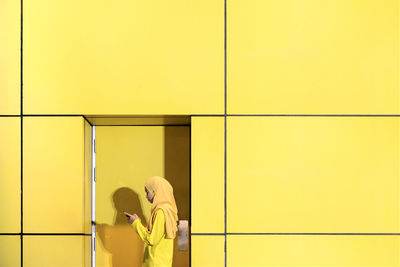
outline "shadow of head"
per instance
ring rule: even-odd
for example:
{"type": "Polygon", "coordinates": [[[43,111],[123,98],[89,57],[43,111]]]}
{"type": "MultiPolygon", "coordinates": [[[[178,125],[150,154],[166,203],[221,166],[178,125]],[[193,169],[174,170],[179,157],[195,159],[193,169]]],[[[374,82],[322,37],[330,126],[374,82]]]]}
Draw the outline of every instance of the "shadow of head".
{"type": "Polygon", "coordinates": [[[127,218],[123,212],[125,211],[131,214],[136,213],[142,220],[144,222],[143,210],[141,204],[138,193],[127,187],[123,187],[118,189],[113,193],[112,198],[113,204],[116,211],[114,222],[115,225],[120,224],[127,224],[127,218]]]}

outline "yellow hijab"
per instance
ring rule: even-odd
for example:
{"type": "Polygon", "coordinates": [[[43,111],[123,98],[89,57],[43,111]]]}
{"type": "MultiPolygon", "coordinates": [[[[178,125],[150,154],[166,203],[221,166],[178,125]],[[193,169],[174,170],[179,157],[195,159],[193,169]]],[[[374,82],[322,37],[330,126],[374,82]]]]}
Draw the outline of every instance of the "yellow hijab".
{"type": "Polygon", "coordinates": [[[177,214],[178,212],[173,193],[173,189],[171,185],[165,178],[158,176],[153,176],[146,181],[145,186],[149,192],[153,195],[153,201],[151,211],[151,215],[147,227],[150,234],[152,229],[157,209],[162,209],[164,212],[166,223],[166,234],[167,238],[175,238],[177,230],[177,224],[178,218],[177,214]]]}

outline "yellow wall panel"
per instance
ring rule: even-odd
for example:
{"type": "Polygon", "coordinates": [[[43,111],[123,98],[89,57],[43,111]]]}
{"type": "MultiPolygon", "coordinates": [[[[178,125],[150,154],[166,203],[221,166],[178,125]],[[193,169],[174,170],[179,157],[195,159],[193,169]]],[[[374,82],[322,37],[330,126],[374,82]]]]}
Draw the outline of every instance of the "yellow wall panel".
{"type": "Polygon", "coordinates": [[[20,132],[21,123],[20,118],[12,117],[1,117],[0,120],[0,204],[0,213],[2,218],[0,221],[0,232],[11,233],[16,233],[21,231],[20,227],[21,217],[21,180],[20,153],[21,149],[20,140],[21,133],[20,132]]]}
{"type": "Polygon", "coordinates": [[[84,262],[84,267],[91,267],[92,261],[92,237],[90,236],[86,236],[84,239],[84,245],[83,249],[84,253],[82,254],[84,254],[83,258],[84,262]]]}
{"type": "Polygon", "coordinates": [[[227,176],[228,232],[278,232],[282,233],[295,232],[338,233],[349,232],[356,233],[373,232],[377,233],[390,232],[399,232],[399,128],[399,118],[393,117],[228,117],[227,126],[227,176]]]}
{"type": "Polygon", "coordinates": [[[228,55],[228,113],[233,114],[394,114],[399,113],[399,4],[398,0],[277,0],[264,1],[252,0],[228,0],[228,31],[227,35],[228,55]]]}
{"type": "Polygon", "coordinates": [[[89,247],[91,237],[87,236],[25,236],[23,242],[23,262],[24,267],[41,267],[46,266],[59,267],[64,266],[85,267],[90,266],[90,258],[87,256],[90,255],[90,245],[89,247]]]}
{"type": "Polygon", "coordinates": [[[0,236],[0,266],[8,266],[17,267],[22,265],[20,265],[21,259],[21,245],[20,236],[9,236],[4,235],[0,236]]]}
{"type": "Polygon", "coordinates": [[[192,153],[191,160],[192,161],[191,176],[192,181],[191,185],[192,199],[192,227],[191,231],[194,233],[224,233],[224,117],[192,117],[191,122],[192,131],[191,148],[192,153]]]}
{"type": "Polygon", "coordinates": [[[200,236],[192,236],[191,238],[192,248],[191,253],[192,251],[192,258],[191,267],[223,267],[225,260],[224,245],[225,236],[206,236],[202,235],[200,236]]]}
{"type": "Polygon", "coordinates": [[[23,148],[24,166],[23,170],[24,184],[24,232],[51,232],[62,233],[67,232],[80,233],[84,232],[84,123],[82,117],[24,117],[24,139],[23,148]]]}
{"type": "Polygon", "coordinates": [[[224,49],[224,2],[211,0],[186,2],[180,0],[164,1],[156,1],[122,0],[117,3],[104,0],[83,2],[78,0],[68,1],[37,0],[24,2],[24,67],[25,71],[24,110],[27,114],[38,113],[76,114],[172,114],[223,113],[224,97],[224,49]]]}
{"type": "MultiPolygon", "coordinates": [[[[133,267],[142,265],[144,243],[128,223],[124,211],[138,214],[145,226],[150,215],[151,204],[146,200],[144,186],[146,180],[152,176],[157,175],[164,177],[169,180],[174,189],[174,195],[178,210],[178,216],[180,220],[189,220],[189,214],[189,132],[189,126],[96,126],[96,133],[96,225],[97,237],[96,264],[103,267],[124,266],[129,262],[133,267]]],[[[189,251],[178,251],[175,238],[173,266],[188,266],[189,256],[189,251]]]]}
{"type": "Polygon", "coordinates": [[[227,258],[228,266],[235,267],[267,266],[270,267],[286,266],[295,267],[344,267],[363,267],[367,266],[386,267],[395,267],[400,266],[399,257],[399,236],[359,236],[297,235],[269,235],[267,236],[228,236],[227,243],[227,258]]]}
{"type": "Polygon", "coordinates": [[[20,45],[20,31],[21,33],[20,24],[21,15],[20,5],[20,1],[8,0],[2,0],[0,3],[0,114],[4,115],[6,114],[13,115],[20,114],[20,45]]]}

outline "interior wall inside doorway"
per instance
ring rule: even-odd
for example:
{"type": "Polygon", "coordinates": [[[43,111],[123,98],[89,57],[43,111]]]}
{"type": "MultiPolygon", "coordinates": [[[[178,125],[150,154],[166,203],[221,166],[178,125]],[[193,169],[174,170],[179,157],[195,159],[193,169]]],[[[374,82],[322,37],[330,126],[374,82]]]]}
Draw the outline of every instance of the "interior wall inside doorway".
{"type": "MultiPolygon", "coordinates": [[[[96,261],[96,266],[112,267],[133,266],[140,266],[143,258],[143,243],[128,223],[123,211],[138,214],[142,219],[143,225],[149,220],[151,205],[145,197],[144,184],[149,177],[156,175],[164,177],[172,184],[178,209],[179,220],[189,220],[189,197],[190,161],[189,157],[190,151],[190,126],[96,126],[96,141],[97,145],[96,158],[97,179],[96,184],[96,226],[97,230],[96,261]]],[[[177,251],[177,237],[175,241],[173,266],[189,266],[189,251],[177,251]]]]}

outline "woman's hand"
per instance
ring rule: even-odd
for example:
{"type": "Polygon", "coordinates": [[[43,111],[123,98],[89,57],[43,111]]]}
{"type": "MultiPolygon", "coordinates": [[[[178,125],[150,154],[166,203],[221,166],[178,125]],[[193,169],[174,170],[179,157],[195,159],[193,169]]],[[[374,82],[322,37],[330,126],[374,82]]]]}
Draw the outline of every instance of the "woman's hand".
{"type": "Polygon", "coordinates": [[[128,220],[128,221],[131,225],[136,219],[140,219],[138,215],[136,214],[134,214],[132,215],[126,212],[123,213],[127,216],[128,220]]]}

